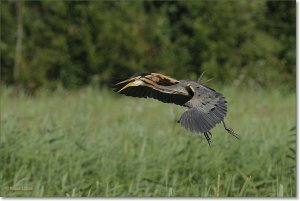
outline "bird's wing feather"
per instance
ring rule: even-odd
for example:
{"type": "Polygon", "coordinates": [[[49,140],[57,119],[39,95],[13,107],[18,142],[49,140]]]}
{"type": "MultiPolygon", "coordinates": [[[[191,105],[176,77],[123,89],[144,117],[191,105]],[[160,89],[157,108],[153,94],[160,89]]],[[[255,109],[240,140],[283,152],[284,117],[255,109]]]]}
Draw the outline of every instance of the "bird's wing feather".
{"type": "Polygon", "coordinates": [[[161,74],[155,73],[151,73],[149,74],[138,74],[128,79],[115,84],[114,87],[114,91],[128,96],[149,98],[153,98],[166,103],[174,103],[180,105],[182,105],[192,98],[188,91],[179,85],[179,81],[175,79],[161,74]]]}
{"type": "Polygon", "coordinates": [[[227,107],[225,97],[221,94],[210,89],[203,87],[199,87],[199,89],[195,89],[195,94],[193,98],[188,102],[185,105],[191,108],[183,113],[180,119],[180,122],[183,127],[193,132],[200,132],[202,133],[207,132],[214,127],[214,126],[222,121],[226,115],[227,111],[227,107]]]}

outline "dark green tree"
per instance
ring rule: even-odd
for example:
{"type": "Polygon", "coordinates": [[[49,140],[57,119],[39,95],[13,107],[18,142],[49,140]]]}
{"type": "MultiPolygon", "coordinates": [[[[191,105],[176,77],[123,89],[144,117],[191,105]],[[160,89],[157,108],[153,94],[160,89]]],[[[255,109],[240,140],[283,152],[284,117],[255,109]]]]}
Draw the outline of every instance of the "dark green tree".
{"type": "MultiPolygon", "coordinates": [[[[206,70],[206,76],[215,78],[215,82],[242,85],[253,85],[267,87],[275,84],[295,87],[296,40],[295,33],[296,27],[295,23],[296,7],[295,2],[287,1],[137,1],[61,1],[53,3],[52,1],[25,1],[23,12],[23,31],[22,58],[19,62],[19,82],[26,88],[34,90],[42,86],[54,89],[59,86],[70,88],[75,88],[93,83],[103,85],[112,77],[125,77],[137,72],[160,72],[179,78],[187,78],[196,80],[202,72],[206,70]]],[[[17,35],[17,1],[1,1],[1,39],[0,43],[1,59],[1,77],[5,84],[13,84],[13,80],[17,35]]]]}

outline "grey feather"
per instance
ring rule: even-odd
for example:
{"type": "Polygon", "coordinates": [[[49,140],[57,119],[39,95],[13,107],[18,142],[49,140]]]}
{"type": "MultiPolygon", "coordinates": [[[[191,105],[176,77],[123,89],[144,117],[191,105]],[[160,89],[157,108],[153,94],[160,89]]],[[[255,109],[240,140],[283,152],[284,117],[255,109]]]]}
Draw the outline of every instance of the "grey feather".
{"type": "Polygon", "coordinates": [[[215,91],[209,88],[199,84],[195,82],[190,82],[194,90],[194,95],[191,100],[183,105],[190,108],[181,115],[180,121],[181,125],[192,132],[198,132],[202,133],[210,131],[214,126],[222,121],[226,115],[227,111],[227,107],[225,98],[222,94],[215,91]]]}

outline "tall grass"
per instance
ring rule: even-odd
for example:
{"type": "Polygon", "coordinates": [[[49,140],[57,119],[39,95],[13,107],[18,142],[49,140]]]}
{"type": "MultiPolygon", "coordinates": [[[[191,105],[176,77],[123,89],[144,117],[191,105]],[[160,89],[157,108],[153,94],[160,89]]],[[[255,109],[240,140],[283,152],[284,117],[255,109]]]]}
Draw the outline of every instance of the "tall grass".
{"type": "Polygon", "coordinates": [[[171,104],[164,104],[152,99],[140,99],[118,96],[105,89],[99,90],[88,88],[73,92],[63,91],[52,93],[41,93],[34,97],[22,95],[11,97],[11,89],[3,88],[1,92],[1,105],[0,184],[1,196],[7,197],[16,196],[99,196],[103,197],[126,196],[148,196],[165,197],[184,196],[215,197],[276,196],[292,197],[296,196],[296,179],[295,160],[291,160],[290,153],[297,146],[290,142],[289,131],[296,123],[296,94],[291,92],[285,93],[277,91],[245,90],[226,88],[219,90],[226,96],[229,103],[229,113],[225,120],[241,136],[239,141],[226,133],[221,124],[212,130],[213,135],[211,148],[203,137],[192,134],[185,130],[176,122],[185,109],[171,104]],[[27,187],[32,189],[23,190],[19,187],[27,187]]]}

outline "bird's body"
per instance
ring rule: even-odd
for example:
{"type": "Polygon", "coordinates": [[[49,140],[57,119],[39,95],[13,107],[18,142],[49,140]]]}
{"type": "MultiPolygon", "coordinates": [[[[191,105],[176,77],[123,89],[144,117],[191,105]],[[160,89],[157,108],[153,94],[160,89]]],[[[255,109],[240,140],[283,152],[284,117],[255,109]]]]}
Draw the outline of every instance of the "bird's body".
{"type": "Polygon", "coordinates": [[[210,131],[215,125],[222,122],[226,130],[231,134],[237,137],[231,128],[227,128],[223,120],[227,113],[227,103],[224,96],[220,93],[208,87],[193,81],[187,80],[179,80],[157,73],[150,73],[146,74],[136,74],[128,79],[115,84],[114,87],[114,91],[128,96],[149,98],[153,98],[166,103],[172,103],[189,108],[182,114],[179,120],[180,124],[189,131],[196,133],[203,133],[209,144],[211,135],[210,131]]]}

